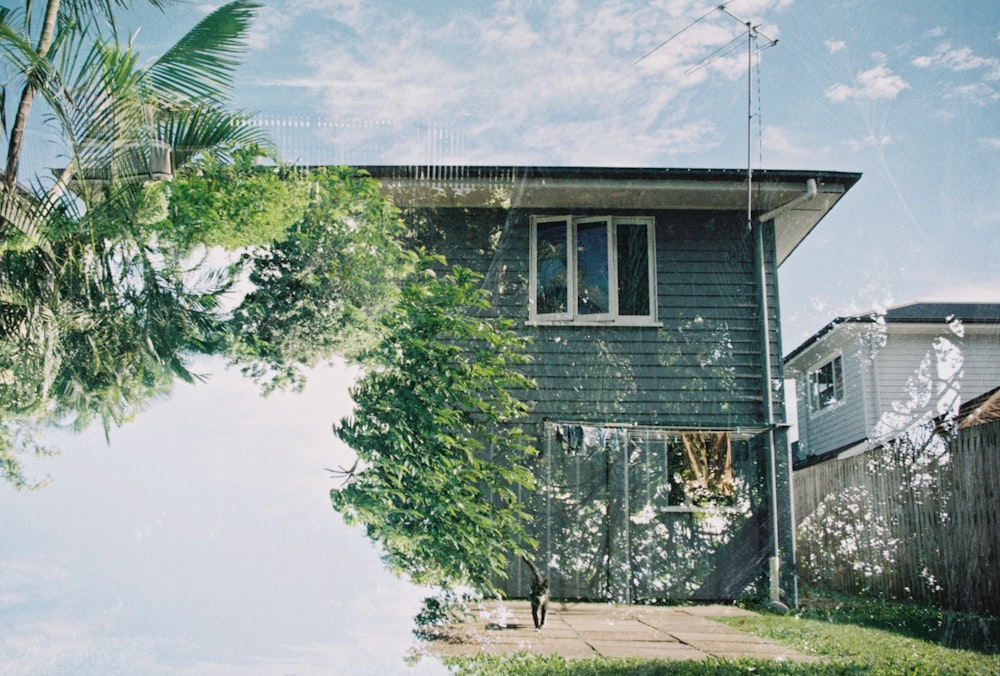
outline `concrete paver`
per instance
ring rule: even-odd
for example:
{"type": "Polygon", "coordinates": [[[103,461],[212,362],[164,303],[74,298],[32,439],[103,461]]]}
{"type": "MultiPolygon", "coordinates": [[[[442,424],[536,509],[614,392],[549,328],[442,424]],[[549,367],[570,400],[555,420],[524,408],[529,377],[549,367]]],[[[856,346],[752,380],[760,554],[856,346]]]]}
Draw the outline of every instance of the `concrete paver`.
{"type": "Polygon", "coordinates": [[[595,640],[591,644],[598,655],[610,657],[637,657],[653,659],[688,660],[701,660],[707,657],[706,653],[695,648],[678,643],[664,643],[617,641],[605,641],[595,640]]]}
{"type": "Polygon", "coordinates": [[[591,603],[551,603],[545,627],[540,631],[534,630],[528,601],[486,602],[475,618],[442,632],[439,639],[426,643],[426,653],[438,656],[471,656],[482,653],[500,654],[524,651],[549,655],[558,654],[568,658],[603,656],[655,658],[673,660],[700,660],[708,657],[749,658],[811,662],[817,659],[714,621],[713,617],[753,616],[751,612],[731,606],[625,606],[591,603]]]}

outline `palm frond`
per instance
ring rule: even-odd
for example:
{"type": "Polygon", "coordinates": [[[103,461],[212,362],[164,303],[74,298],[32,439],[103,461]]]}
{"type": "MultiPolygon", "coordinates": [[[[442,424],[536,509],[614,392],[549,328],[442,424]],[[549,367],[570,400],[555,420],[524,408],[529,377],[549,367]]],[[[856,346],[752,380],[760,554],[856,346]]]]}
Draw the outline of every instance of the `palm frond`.
{"type": "Polygon", "coordinates": [[[261,3],[257,0],[236,0],[225,5],[207,16],[184,36],[149,68],[149,79],[156,89],[163,92],[169,92],[189,100],[203,100],[219,102],[227,96],[232,86],[233,69],[245,47],[245,37],[261,3]]]}
{"type": "Polygon", "coordinates": [[[51,248],[45,234],[50,217],[53,215],[54,205],[48,202],[34,198],[19,190],[1,190],[0,195],[0,254],[8,250],[21,251],[36,248],[51,257],[51,248]]]}
{"type": "Polygon", "coordinates": [[[31,80],[32,75],[37,75],[38,70],[45,67],[44,61],[36,53],[34,47],[27,38],[5,21],[0,21],[0,52],[10,67],[9,72],[19,74],[25,83],[31,80]]]}
{"type": "Polygon", "coordinates": [[[185,165],[198,154],[210,151],[226,144],[246,144],[255,143],[265,148],[269,147],[270,142],[262,129],[249,124],[250,116],[238,113],[231,113],[207,106],[200,106],[194,108],[179,110],[160,122],[156,135],[158,140],[170,144],[173,150],[173,160],[175,169],[185,165]]]}
{"type": "Polygon", "coordinates": [[[97,41],[91,48],[68,92],[69,113],[67,135],[73,147],[73,155],[85,170],[97,169],[101,164],[107,165],[112,158],[116,148],[134,142],[149,125],[140,94],[141,74],[137,68],[137,54],[116,44],[97,41]]]}

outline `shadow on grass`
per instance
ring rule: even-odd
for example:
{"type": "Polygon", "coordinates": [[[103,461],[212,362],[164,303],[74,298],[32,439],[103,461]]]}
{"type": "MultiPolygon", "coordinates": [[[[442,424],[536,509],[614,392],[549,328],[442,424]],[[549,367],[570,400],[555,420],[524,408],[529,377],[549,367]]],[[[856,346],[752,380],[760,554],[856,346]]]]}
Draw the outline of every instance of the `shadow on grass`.
{"type": "Polygon", "coordinates": [[[792,612],[801,618],[840,624],[851,624],[861,627],[886,631],[956,649],[969,650],[989,655],[1000,654],[1000,618],[971,615],[878,598],[846,595],[823,592],[814,592],[801,595],[798,609],[792,612]]]}

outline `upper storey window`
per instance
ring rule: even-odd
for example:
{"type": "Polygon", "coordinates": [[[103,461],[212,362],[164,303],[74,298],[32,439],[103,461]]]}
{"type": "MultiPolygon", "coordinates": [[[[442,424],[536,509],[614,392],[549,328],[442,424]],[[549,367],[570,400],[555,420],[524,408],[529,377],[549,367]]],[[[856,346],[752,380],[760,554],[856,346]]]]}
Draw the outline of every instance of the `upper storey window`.
{"type": "Polygon", "coordinates": [[[553,323],[650,325],[656,322],[654,219],[645,217],[546,217],[533,217],[531,224],[531,279],[529,305],[529,322],[538,324],[553,323]]]}
{"type": "Polygon", "coordinates": [[[842,401],[844,397],[844,391],[842,357],[838,355],[817,369],[809,373],[809,390],[811,411],[816,412],[828,408],[842,401]]]}

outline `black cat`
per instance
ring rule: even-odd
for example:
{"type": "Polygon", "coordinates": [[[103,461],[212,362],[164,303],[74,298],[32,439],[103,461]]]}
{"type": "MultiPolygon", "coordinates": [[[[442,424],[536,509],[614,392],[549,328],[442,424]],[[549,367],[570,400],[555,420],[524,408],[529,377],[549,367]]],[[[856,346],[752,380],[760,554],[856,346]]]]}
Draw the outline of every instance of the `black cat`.
{"type": "Polygon", "coordinates": [[[549,582],[548,578],[542,576],[535,565],[526,557],[521,556],[531,570],[533,575],[529,597],[531,604],[533,621],[536,631],[541,629],[545,622],[549,598],[549,582]]]}

